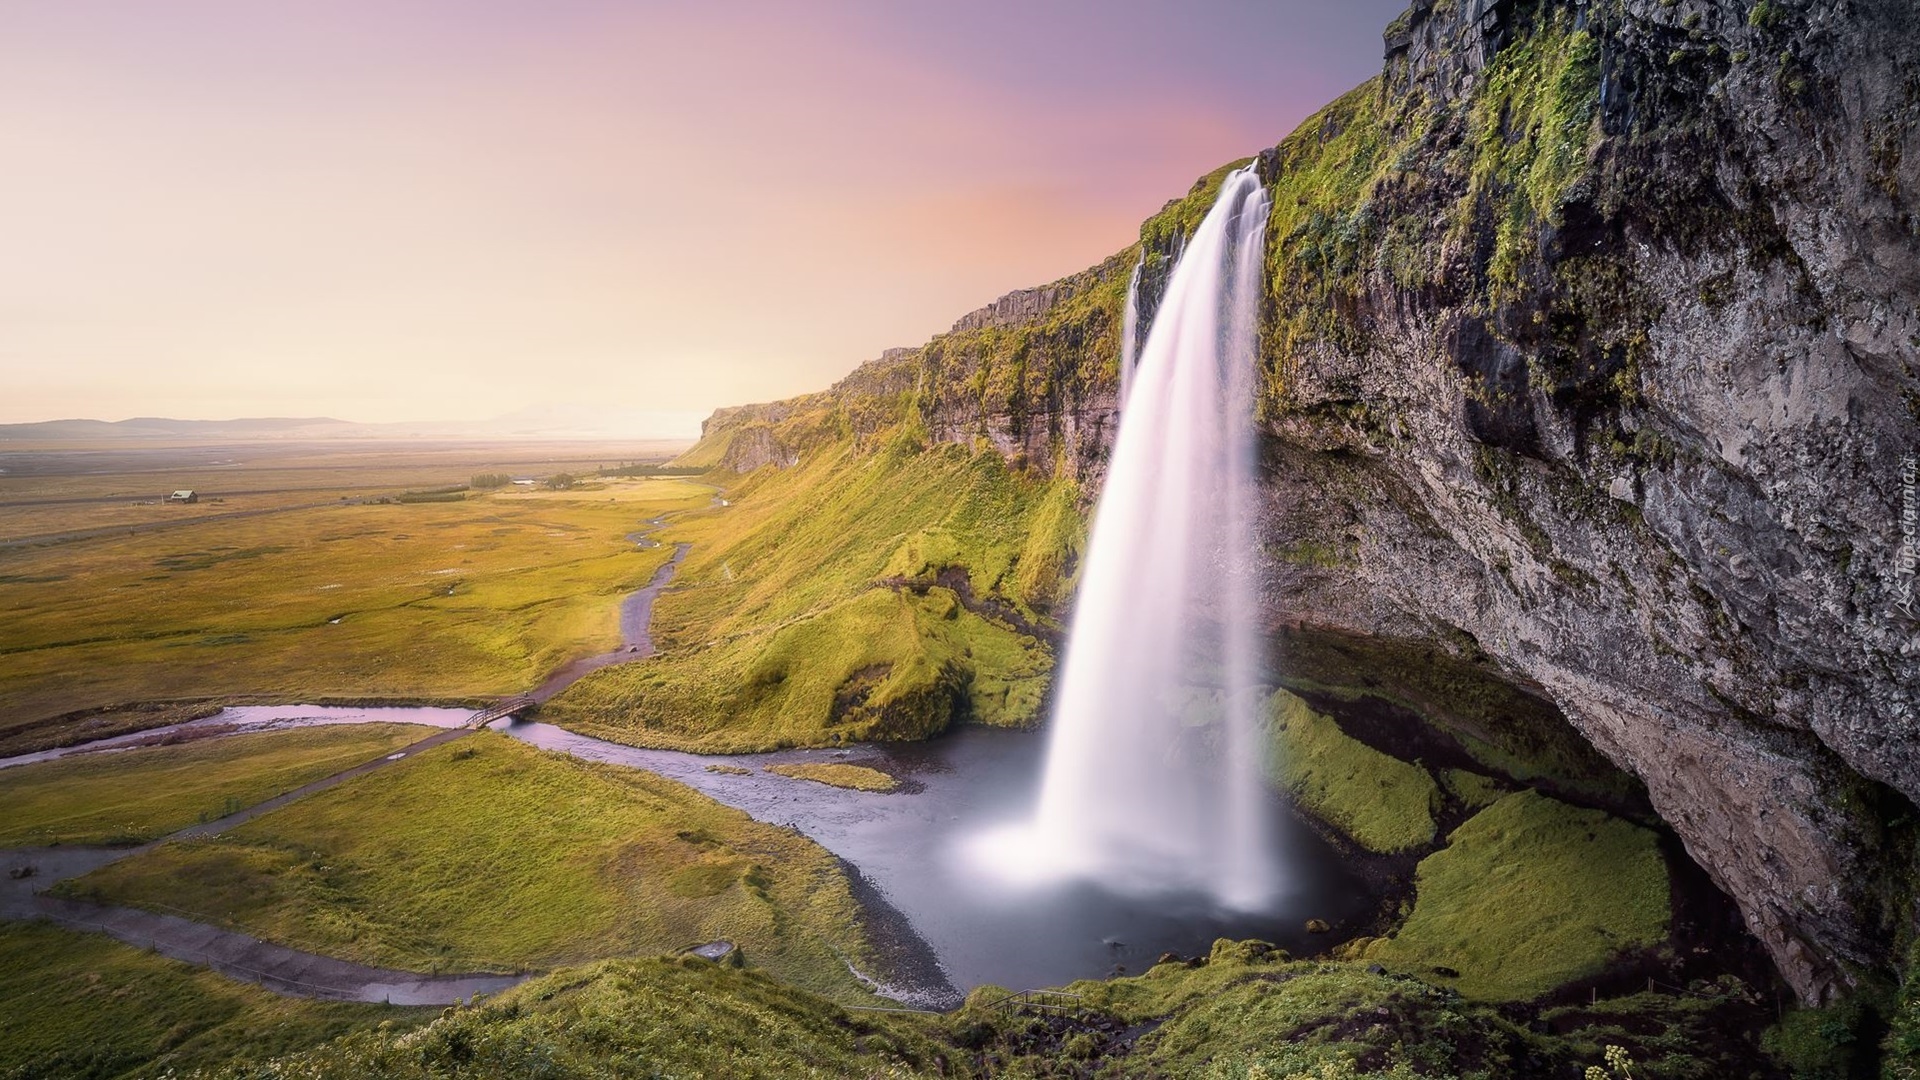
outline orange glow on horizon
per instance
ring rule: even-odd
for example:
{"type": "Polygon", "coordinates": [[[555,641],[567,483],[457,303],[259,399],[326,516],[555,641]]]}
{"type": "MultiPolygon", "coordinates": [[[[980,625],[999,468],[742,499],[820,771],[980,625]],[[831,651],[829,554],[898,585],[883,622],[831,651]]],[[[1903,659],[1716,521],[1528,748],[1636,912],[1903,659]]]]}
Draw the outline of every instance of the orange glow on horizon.
{"type": "Polygon", "coordinates": [[[888,346],[916,344],[1002,292],[1068,275],[1130,244],[1140,221],[1210,168],[1263,147],[1377,66],[1378,32],[1399,0],[1330,15],[1301,0],[1259,14],[1222,4],[1222,18],[1273,26],[1277,71],[1226,69],[1208,50],[1248,49],[1245,31],[1181,45],[1165,27],[1194,12],[1123,4],[977,10],[1014,40],[905,5],[559,3],[535,12],[499,3],[388,5],[208,0],[164,6],[81,0],[0,12],[0,162],[10,196],[0,207],[0,423],[65,417],[327,415],[362,421],[475,418],[541,405],[587,402],[687,413],[818,389],[888,346]]]}

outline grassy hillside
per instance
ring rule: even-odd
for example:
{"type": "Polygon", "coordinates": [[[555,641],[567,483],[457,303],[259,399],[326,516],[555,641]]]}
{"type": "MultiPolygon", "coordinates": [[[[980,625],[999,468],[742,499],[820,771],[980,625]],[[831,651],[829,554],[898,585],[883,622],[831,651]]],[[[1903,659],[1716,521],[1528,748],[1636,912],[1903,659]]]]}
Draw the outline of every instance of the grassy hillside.
{"type": "Polygon", "coordinates": [[[818,991],[864,998],[840,958],[865,956],[858,909],[835,859],[806,839],[719,805],[678,784],[638,770],[589,763],[539,751],[502,735],[482,732],[296,803],[214,838],[172,844],[102,869],[61,887],[75,896],[177,913],[240,928],[281,944],[365,963],[419,971],[538,970],[601,957],[656,953],[721,938],[737,942],[751,962],[818,991]]]}
{"type": "Polygon", "coordinates": [[[1697,1080],[1745,1074],[1751,1061],[1714,1032],[1744,1000],[1741,987],[1716,987],[1688,999],[1619,998],[1586,1010],[1550,1010],[1552,1030],[1411,977],[1380,973],[1352,963],[1295,961],[1261,943],[1219,941],[1206,958],[1158,965],[1139,977],[1073,984],[1069,1013],[1041,1015],[995,1005],[1005,992],[984,987],[959,1011],[942,1017],[852,1012],[760,975],[693,959],[612,961],[548,976],[476,1006],[452,1009],[419,1031],[362,1031],[270,1064],[222,1070],[222,1080],[294,1076],[323,1080],[351,1077],[504,1079],[525,1076],[614,1077],[920,1077],[1090,1080],[1323,1080],[1367,1076],[1430,1080],[1505,1080],[1520,1077],[1578,1076],[1614,1045],[1626,1051],[1638,1080],[1697,1080]]]}
{"type": "Polygon", "coordinates": [[[225,1080],[262,1080],[292,1076],[315,1080],[463,1078],[564,1077],[592,1080],[636,1077],[786,1080],[801,1077],[927,1077],[952,1075],[942,1064],[951,1053],[912,1022],[879,1014],[854,1014],[762,975],[697,959],[612,961],[539,979],[474,1008],[454,1009],[421,1030],[401,1035],[378,1032],[359,1033],[264,1068],[237,1067],[215,1074],[225,1080]]]}
{"type": "Polygon", "coordinates": [[[1275,783],[1294,797],[1303,808],[1371,852],[1390,853],[1425,847],[1434,840],[1436,829],[1434,814],[1441,796],[1432,775],[1422,766],[1390,756],[1346,735],[1332,718],[1315,712],[1296,695],[1280,690],[1269,702],[1270,772],[1275,783]]]}
{"type": "Polygon", "coordinates": [[[1504,796],[1449,835],[1447,846],[1421,862],[1417,874],[1417,897],[1411,914],[1397,933],[1366,946],[1365,956],[1395,967],[1445,967],[1458,971],[1460,992],[1479,999],[1515,1000],[1535,997],[1573,980],[1596,974],[1620,954],[1658,946],[1667,941],[1671,904],[1667,869],[1652,832],[1596,811],[1576,808],[1531,791],[1504,796]]]}
{"type": "Polygon", "coordinates": [[[666,535],[693,546],[675,585],[656,603],[655,630],[665,652],[650,661],[595,673],[546,705],[542,717],[599,737],[643,745],[732,751],[857,740],[925,738],[960,720],[1018,726],[1036,721],[1054,660],[1043,638],[1070,584],[1083,532],[1074,483],[1015,473],[998,454],[948,445],[862,452],[846,441],[824,445],[795,468],[758,470],[727,491],[727,506],[684,515],[666,535]]]}

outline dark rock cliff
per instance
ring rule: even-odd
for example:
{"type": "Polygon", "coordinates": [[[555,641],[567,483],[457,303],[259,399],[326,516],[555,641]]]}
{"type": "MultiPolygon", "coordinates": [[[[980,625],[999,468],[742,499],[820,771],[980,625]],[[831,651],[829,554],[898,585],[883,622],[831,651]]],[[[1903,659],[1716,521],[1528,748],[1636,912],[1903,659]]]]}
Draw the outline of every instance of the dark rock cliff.
{"type": "MultiPolygon", "coordinates": [[[[1330,294],[1335,320],[1283,293],[1273,321],[1294,346],[1271,358],[1273,464],[1267,523],[1282,547],[1338,552],[1334,565],[1274,564],[1268,601],[1278,617],[1371,634],[1451,641],[1545,691],[1600,750],[1636,773],[1695,858],[1739,901],[1750,925],[1803,998],[1824,1000],[1913,926],[1911,838],[1889,829],[1920,797],[1920,640],[1899,566],[1902,456],[1919,445],[1920,251],[1915,225],[1920,76],[1913,8],[1901,2],[1790,6],[1650,2],[1555,10],[1463,7],[1444,27],[1418,4],[1408,19],[1416,45],[1392,55],[1374,119],[1415,165],[1374,183],[1376,226],[1361,230],[1358,258],[1330,294]],[[1391,265],[1397,226],[1422,219],[1470,223],[1413,229],[1402,242],[1439,269],[1391,265]],[[1578,158],[1556,178],[1551,141],[1571,134],[1578,158]]],[[[1284,269],[1308,270],[1281,242],[1284,269]]]]}
{"type": "MultiPolygon", "coordinates": [[[[1920,449],[1920,16],[1910,0],[1419,1],[1387,31],[1384,75],[1329,107],[1260,159],[1274,195],[1263,340],[1268,572],[1262,601],[1277,631],[1361,636],[1440,651],[1550,698],[1594,746],[1644,781],[1655,808],[1725,891],[1803,999],[1825,1001],[1890,959],[1915,928],[1915,802],[1920,800],[1920,635],[1902,523],[1913,497],[1902,459],[1920,449]]],[[[1146,251],[1142,310],[1150,313],[1180,244],[1209,206],[1223,169],[1143,226],[1141,244],[1074,278],[1004,298],[918,350],[893,352],[815,398],[717,415],[703,452],[736,468],[783,463],[815,438],[878,439],[905,426],[923,438],[991,445],[1015,462],[1097,483],[1113,429],[1121,304],[1135,259],[1146,251]]]]}

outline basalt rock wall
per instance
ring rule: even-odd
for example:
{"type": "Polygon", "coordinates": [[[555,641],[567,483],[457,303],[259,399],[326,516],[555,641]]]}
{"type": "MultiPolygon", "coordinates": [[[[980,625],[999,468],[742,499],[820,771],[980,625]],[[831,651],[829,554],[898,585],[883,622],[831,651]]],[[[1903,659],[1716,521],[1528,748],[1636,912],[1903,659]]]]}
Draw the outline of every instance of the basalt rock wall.
{"type": "MultiPolygon", "coordinates": [[[[1920,12],[1906,0],[1420,1],[1386,31],[1383,76],[1337,101],[1259,159],[1274,196],[1262,341],[1264,607],[1274,628],[1426,643],[1551,698],[1593,745],[1644,781],[1656,809],[1726,892],[1804,1000],[1828,1000],[1895,955],[1915,926],[1914,805],[1920,798],[1920,648],[1908,527],[1920,415],[1920,12]]],[[[1115,426],[1120,321],[1128,277],[1144,251],[1141,309],[1149,318],[1180,246],[1213,200],[1223,168],[1143,225],[1140,245],[1085,273],[982,309],[920,349],[896,351],[815,398],[716,417],[710,443],[753,430],[751,460],[776,464],[818,438],[972,441],[1034,471],[1065,471],[1096,487],[1115,426]]]]}

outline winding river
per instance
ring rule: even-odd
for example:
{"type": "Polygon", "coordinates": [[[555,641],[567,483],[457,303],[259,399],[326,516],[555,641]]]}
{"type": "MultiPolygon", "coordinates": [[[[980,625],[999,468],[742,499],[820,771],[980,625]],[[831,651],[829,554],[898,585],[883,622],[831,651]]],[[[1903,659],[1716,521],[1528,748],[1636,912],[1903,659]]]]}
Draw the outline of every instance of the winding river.
{"type": "MultiPolygon", "coordinates": [[[[1294,885],[1265,913],[1228,912],[1204,896],[1173,893],[1127,895],[1083,884],[1018,891],[982,877],[960,850],[969,837],[1031,814],[1046,746],[1042,733],[966,726],[927,742],[716,756],[637,748],[600,740],[543,723],[504,719],[492,728],[534,746],[588,760],[644,769],[683,783],[764,822],[796,829],[853,867],[878,924],[910,927],[910,941],[893,943],[891,970],[879,975],[892,997],[923,1004],[945,1004],[959,991],[985,983],[1020,988],[1060,985],[1075,979],[1146,970],[1161,953],[1203,954],[1216,937],[1259,937],[1298,951],[1318,951],[1304,923],[1314,917],[1340,927],[1368,916],[1372,891],[1331,845],[1297,822],[1277,796],[1271,802],[1284,864],[1293,868],[1294,885]],[[849,790],[768,773],[765,766],[801,762],[841,762],[878,768],[905,781],[899,791],[884,794],[849,790]]],[[[77,753],[99,752],[190,738],[331,724],[408,723],[456,730],[472,715],[467,710],[411,707],[242,706],[196,721],[61,750],[0,760],[0,768],[77,753]]]]}
{"type": "MultiPolygon", "coordinates": [[[[715,756],[636,748],[509,717],[490,726],[530,745],[588,760],[648,770],[686,784],[763,822],[796,829],[844,861],[875,930],[886,970],[876,973],[887,995],[917,1004],[950,1005],[959,992],[985,983],[1021,989],[1146,970],[1162,953],[1203,954],[1216,937],[1263,938],[1299,952],[1319,951],[1306,921],[1351,927],[1370,916],[1374,891],[1328,842],[1300,823],[1278,795],[1267,800],[1278,862],[1289,869],[1284,887],[1263,912],[1231,912],[1203,895],[1174,892],[1128,894],[1081,882],[1013,889],[961,852],[980,833],[1031,818],[1039,790],[1046,743],[1041,733],[964,726],[930,742],[715,756]],[[768,773],[766,765],[837,761],[876,768],[904,781],[895,793],[853,791],[768,773]]],[[[54,911],[61,902],[35,895],[29,880],[0,886],[0,915],[25,918],[37,913],[82,926],[111,917],[124,925],[98,928],[287,992],[440,1003],[504,985],[500,977],[424,977],[347,965],[160,915],[121,909],[54,911]]],[[[240,733],[332,724],[403,723],[458,730],[474,716],[466,708],[291,706],[233,706],[206,718],[66,748],[0,759],[0,769],[63,757],[240,733]]],[[[645,586],[622,599],[622,645],[614,652],[573,662],[553,674],[528,696],[542,702],[593,670],[653,655],[649,626],[653,604],[688,551],[681,543],[645,586]]],[[[130,853],[36,852],[49,883],[130,853]]],[[[191,831],[215,833],[280,804],[402,757],[396,754],[191,831]]],[[[644,546],[663,519],[629,538],[644,546]]]]}

